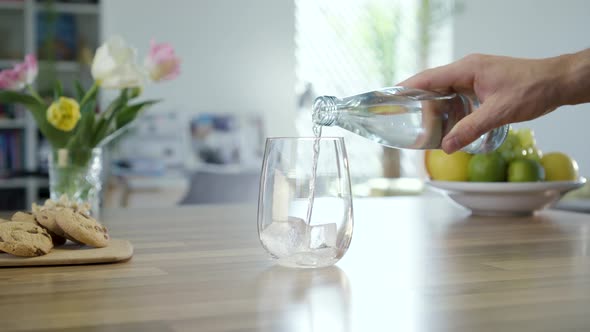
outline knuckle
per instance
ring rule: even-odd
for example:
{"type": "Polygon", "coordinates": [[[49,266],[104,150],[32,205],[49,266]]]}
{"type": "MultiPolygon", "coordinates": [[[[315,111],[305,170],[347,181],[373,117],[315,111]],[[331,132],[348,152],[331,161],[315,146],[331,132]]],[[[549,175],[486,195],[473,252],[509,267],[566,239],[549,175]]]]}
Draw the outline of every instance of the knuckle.
{"type": "Polygon", "coordinates": [[[482,54],[478,53],[473,53],[464,57],[463,60],[464,62],[475,65],[476,66],[482,63],[484,60],[486,56],[482,54]]]}

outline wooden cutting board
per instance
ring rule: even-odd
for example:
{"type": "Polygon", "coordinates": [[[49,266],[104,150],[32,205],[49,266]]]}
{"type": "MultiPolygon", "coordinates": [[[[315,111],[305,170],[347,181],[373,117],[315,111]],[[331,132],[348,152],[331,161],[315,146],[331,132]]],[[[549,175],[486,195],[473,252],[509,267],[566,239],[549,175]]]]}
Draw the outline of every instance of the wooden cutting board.
{"type": "Polygon", "coordinates": [[[53,248],[49,254],[37,257],[18,257],[4,253],[0,253],[0,267],[35,266],[72,265],[104,263],[110,263],[128,260],[133,256],[133,247],[129,241],[120,239],[111,239],[109,246],[104,248],[95,248],[74,243],[69,241],[64,245],[53,248]]]}

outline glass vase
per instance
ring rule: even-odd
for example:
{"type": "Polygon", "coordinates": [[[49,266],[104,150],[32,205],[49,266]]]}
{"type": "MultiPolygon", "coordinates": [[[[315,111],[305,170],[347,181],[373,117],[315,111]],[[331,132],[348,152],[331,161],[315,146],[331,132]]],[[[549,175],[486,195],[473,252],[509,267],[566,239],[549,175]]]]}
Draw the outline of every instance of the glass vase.
{"type": "Polygon", "coordinates": [[[100,204],[100,196],[102,185],[101,181],[102,161],[103,156],[101,148],[87,149],[67,149],[53,149],[49,157],[49,168],[50,198],[53,200],[59,200],[64,194],[69,202],[79,204],[88,204],[92,215],[96,217],[98,216],[100,204]]]}

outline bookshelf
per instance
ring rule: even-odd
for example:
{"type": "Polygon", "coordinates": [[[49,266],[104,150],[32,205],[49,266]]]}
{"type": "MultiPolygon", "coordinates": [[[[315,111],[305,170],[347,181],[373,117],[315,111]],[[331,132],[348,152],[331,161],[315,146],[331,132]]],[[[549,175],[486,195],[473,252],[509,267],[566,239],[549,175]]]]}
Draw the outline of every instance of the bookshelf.
{"type": "MultiPolygon", "coordinates": [[[[6,68],[11,67],[17,62],[16,60],[12,60],[0,59],[0,68],[6,68]]],[[[2,10],[1,8],[0,10],[2,10]]]]}
{"type": "MultiPolygon", "coordinates": [[[[39,61],[39,75],[35,86],[41,94],[48,93],[56,78],[64,84],[66,93],[70,92],[71,83],[77,79],[87,86],[90,82],[89,61],[100,40],[101,5],[100,1],[66,0],[58,1],[17,0],[0,0],[0,34],[4,37],[0,47],[0,69],[8,68],[21,61],[26,54],[36,54],[39,61]],[[53,37],[45,34],[52,29],[56,32],[53,37]]],[[[40,162],[44,158],[41,151],[42,143],[34,121],[28,112],[14,105],[0,105],[0,182],[0,209],[25,209],[30,207],[31,203],[44,200],[48,192],[48,181],[40,162]],[[7,165],[7,157],[11,163],[15,159],[14,163],[7,165]]]]}
{"type": "Polygon", "coordinates": [[[22,129],[26,128],[27,125],[25,120],[23,119],[0,119],[0,129],[22,129]]]}
{"type": "Polygon", "coordinates": [[[24,1],[1,1],[0,4],[0,10],[8,11],[13,10],[15,11],[24,9],[24,1]]]}

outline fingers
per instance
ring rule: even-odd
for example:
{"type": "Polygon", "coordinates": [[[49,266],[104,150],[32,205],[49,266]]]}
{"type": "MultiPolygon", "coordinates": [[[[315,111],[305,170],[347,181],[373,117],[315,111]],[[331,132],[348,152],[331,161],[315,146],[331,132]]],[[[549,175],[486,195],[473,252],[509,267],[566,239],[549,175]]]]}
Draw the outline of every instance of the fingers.
{"type": "Polygon", "coordinates": [[[459,69],[457,71],[457,63],[453,63],[451,64],[426,70],[398,84],[398,85],[410,88],[415,88],[425,90],[432,90],[453,88],[458,86],[465,87],[465,84],[458,84],[465,80],[465,78],[459,69]]]}
{"type": "Polygon", "coordinates": [[[442,149],[448,154],[455,152],[469,144],[484,134],[498,126],[500,122],[503,123],[502,119],[497,116],[499,112],[494,112],[482,104],[481,108],[470,114],[458,122],[443,139],[442,145],[442,149]]]}
{"type": "Polygon", "coordinates": [[[450,89],[459,90],[472,90],[475,75],[475,71],[478,67],[477,62],[481,61],[479,55],[470,55],[460,60],[450,64],[426,70],[411,77],[397,84],[401,86],[426,90],[450,89]]]}

